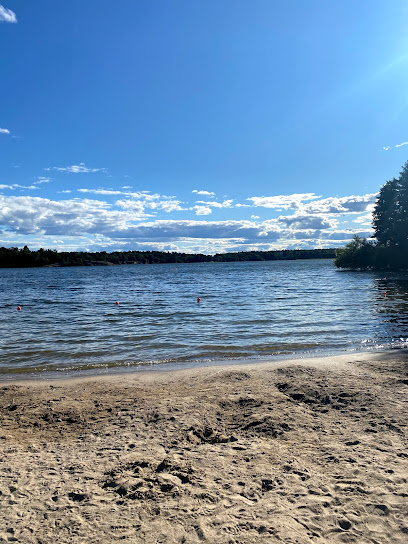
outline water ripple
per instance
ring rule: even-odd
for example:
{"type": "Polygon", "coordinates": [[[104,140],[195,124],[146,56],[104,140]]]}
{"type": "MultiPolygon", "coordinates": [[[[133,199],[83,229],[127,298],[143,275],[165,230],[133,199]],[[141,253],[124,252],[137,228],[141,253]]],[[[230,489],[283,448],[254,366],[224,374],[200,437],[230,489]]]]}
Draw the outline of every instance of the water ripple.
{"type": "Polygon", "coordinates": [[[167,361],[178,362],[263,357],[308,352],[406,346],[408,341],[408,277],[400,274],[356,273],[336,270],[331,261],[292,261],[288,262],[224,263],[206,263],[171,265],[154,265],[93,268],[0,269],[0,348],[0,373],[27,372],[73,368],[78,369],[162,364],[167,361]]]}

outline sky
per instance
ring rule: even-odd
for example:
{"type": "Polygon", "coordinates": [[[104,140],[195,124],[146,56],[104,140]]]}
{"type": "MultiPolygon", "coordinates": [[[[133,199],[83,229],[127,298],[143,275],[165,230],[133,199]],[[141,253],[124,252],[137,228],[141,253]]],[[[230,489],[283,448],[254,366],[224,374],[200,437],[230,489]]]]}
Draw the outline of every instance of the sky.
{"type": "Polygon", "coordinates": [[[0,201],[0,246],[92,251],[157,250],[214,254],[233,251],[334,247],[343,246],[355,235],[372,236],[371,215],[377,192],[387,180],[397,177],[408,156],[408,0],[363,0],[334,2],[323,0],[137,0],[0,0],[0,201]]]}

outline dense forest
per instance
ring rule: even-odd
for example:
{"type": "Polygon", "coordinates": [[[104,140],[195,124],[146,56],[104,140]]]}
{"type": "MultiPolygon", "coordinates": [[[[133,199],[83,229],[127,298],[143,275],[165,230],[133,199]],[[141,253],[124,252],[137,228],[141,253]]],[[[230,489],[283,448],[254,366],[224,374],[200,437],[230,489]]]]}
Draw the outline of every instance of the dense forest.
{"type": "Polygon", "coordinates": [[[52,249],[32,251],[26,246],[21,249],[15,247],[11,248],[0,248],[0,268],[12,268],[54,266],[95,266],[133,264],[178,263],[213,262],[252,261],[314,259],[335,258],[335,249],[294,250],[266,251],[255,251],[228,253],[212,255],[179,253],[175,252],[147,251],[140,251],[90,252],[58,252],[52,249]]]}
{"type": "Polygon", "coordinates": [[[337,249],[335,263],[337,267],[356,269],[408,269],[408,160],[404,166],[398,179],[394,178],[383,185],[380,190],[373,213],[374,240],[369,240],[356,236],[345,248],[337,249]]]}

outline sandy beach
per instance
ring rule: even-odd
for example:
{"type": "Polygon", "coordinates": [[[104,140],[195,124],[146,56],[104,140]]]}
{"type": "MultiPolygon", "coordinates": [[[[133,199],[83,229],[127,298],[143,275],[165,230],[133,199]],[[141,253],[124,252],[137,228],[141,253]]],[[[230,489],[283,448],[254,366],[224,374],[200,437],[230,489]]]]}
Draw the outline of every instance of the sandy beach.
{"type": "Polygon", "coordinates": [[[357,354],[247,365],[199,368],[170,372],[143,373],[52,381],[0,383],[1,428],[0,433],[0,542],[49,543],[107,543],[112,542],[249,544],[262,542],[305,543],[405,543],[408,539],[408,460],[407,437],[408,405],[408,353],[394,350],[386,353],[357,354]]]}

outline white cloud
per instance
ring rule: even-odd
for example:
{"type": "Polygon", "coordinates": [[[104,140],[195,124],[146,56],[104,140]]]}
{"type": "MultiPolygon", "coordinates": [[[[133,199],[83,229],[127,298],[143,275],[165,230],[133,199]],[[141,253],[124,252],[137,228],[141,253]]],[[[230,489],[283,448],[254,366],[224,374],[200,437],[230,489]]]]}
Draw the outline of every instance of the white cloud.
{"type": "Polygon", "coordinates": [[[376,198],[377,194],[375,193],[358,196],[353,195],[344,197],[331,197],[323,199],[313,193],[305,193],[303,194],[281,195],[269,197],[253,197],[246,199],[253,202],[255,207],[259,206],[269,208],[278,209],[295,209],[298,213],[309,214],[333,214],[360,213],[368,210],[376,198]]]}
{"type": "Polygon", "coordinates": [[[17,18],[15,13],[11,10],[6,8],[1,5],[0,6],[0,21],[3,21],[9,23],[17,23],[17,18]]]}
{"type": "Polygon", "coordinates": [[[88,193],[107,196],[108,195],[120,195],[127,194],[117,190],[103,189],[91,189],[81,188],[77,190],[79,191],[78,192],[84,193],[88,193]]]}
{"type": "Polygon", "coordinates": [[[266,196],[258,197],[251,197],[246,199],[252,202],[255,207],[262,207],[280,209],[297,209],[303,201],[308,201],[320,198],[313,193],[302,193],[304,194],[281,195],[265,197],[266,196]]]}
{"type": "Polygon", "coordinates": [[[153,210],[162,210],[166,212],[181,211],[185,209],[181,207],[182,202],[171,197],[157,194],[150,194],[146,191],[138,192],[119,191],[108,189],[89,189],[83,188],[78,190],[77,192],[108,196],[115,195],[122,195],[128,197],[130,197],[129,200],[117,200],[115,204],[125,209],[142,210],[146,208],[153,210]]]}
{"type": "Polygon", "coordinates": [[[170,197],[168,197],[164,195],[160,195],[156,193],[154,194],[150,194],[149,191],[140,191],[138,192],[124,192],[123,194],[137,199],[137,198],[146,200],[147,201],[154,201],[164,197],[166,199],[170,197]]]}
{"type": "MultiPolygon", "coordinates": [[[[237,221],[216,221],[194,220],[156,220],[156,221],[140,223],[121,232],[111,234],[115,236],[126,238],[134,238],[146,240],[161,238],[164,241],[183,239],[189,238],[193,239],[218,239],[222,238],[243,239],[259,239],[261,235],[261,227],[247,220],[237,221]]],[[[268,225],[263,230],[269,238],[275,238],[281,231],[280,227],[276,225],[268,225]]]]}
{"type": "Polygon", "coordinates": [[[214,192],[210,192],[205,190],[194,190],[191,192],[198,194],[198,195],[207,196],[215,196],[215,194],[214,192]]]}
{"type": "Polygon", "coordinates": [[[156,210],[160,209],[168,213],[175,211],[179,211],[184,209],[180,205],[181,201],[171,199],[158,201],[140,200],[117,200],[115,204],[120,207],[125,209],[137,211],[141,212],[146,209],[156,210]]]}
{"type": "Polygon", "coordinates": [[[232,206],[233,200],[226,200],[222,202],[212,201],[196,201],[197,204],[207,206],[205,207],[224,208],[228,208],[232,206]]]}
{"type": "Polygon", "coordinates": [[[10,184],[12,185],[5,184],[0,184],[0,190],[6,190],[4,189],[13,190],[18,188],[22,189],[26,189],[35,190],[39,188],[35,185],[25,186],[18,184],[10,184]]]}
{"type": "Polygon", "coordinates": [[[391,147],[398,148],[403,146],[408,145],[408,141],[405,141],[401,143],[393,146],[387,145],[382,147],[383,150],[388,151],[391,147]]]}
{"type": "Polygon", "coordinates": [[[46,183],[48,183],[52,180],[50,179],[52,178],[41,176],[39,177],[38,177],[37,181],[34,182],[34,185],[38,185],[46,183]]]}
{"type": "Polygon", "coordinates": [[[118,206],[122,208],[130,211],[134,211],[140,213],[144,212],[144,206],[145,208],[144,202],[143,202],[136,200],[118,200],[114,203],[118,206]]]}
{"type": "Polygon", "coordinates": [[[367,213],[369,214],[362,215],[353,220],[354,223],[356,223],[369,226],[370,225],[372,224],[373,218],[372,213],[367,213]]]}
{"type": "Polygon", "coordinates": [[[315,215],[298,215],[296,214],[291,216],[281,216],[275,221],[285,224],[289,229],[304,230],[309,230],[311,229],[318,230],[334,228],[337,226],[337,220],[323,216],[315,215]]]}
{"type": "Polygon", "coordinates": [[[355,234],[361,237],[368,238],[372,235],[372,230],[365,230],[365,231],[350,229],[344,229],[346,230],[341,230],[330,232],[328,231],[321,234],[321,239],[326,240],[340,240],[343,244],[350,240],[355,234]]]}
{"type": "Polygon", "coordinates": [[[0,134],[10,134],[10,131],[9,130],[4,128],[0,128],[0,134]]]}
{"type": "Polygon", "coordinates": [[[300,205],[298,209],[299,212],[313,214],[335,214],[358,213],[364,212],[371,208],[377,197],[377,193],[365,194],[367,195],[357,196],[353,195],[344,197],[331,197],[314,201],[304,205],[300,205]]]}
{"type": "MultiPolygon", "coordinates": [[[[181,202],[177,200],[165,200],[158,203],[157,202],[157,207],[165,211],[165,212],[180,211],[184,210],[185,209],[180,206],[181,202]]],[[[149,207],[149,205],[146,206],[149,207]]]]}
{"type": "MultiPolygon", "coordinates": [[[[96,244],[100,247],[114,249],[142,247],[146,249],[175,247],[180,251],[209,253],[228,251],[242,251],[250,249],[278,249],[302,247],[332,247],[343,244],[364,229],[369,230],[369,212],[373,195],[369,195],[322,199],[314,198],[312,202],[300,201],[295,211],[264,221],[257,215],[252,215],[250,220],[233,220],[213,221],[208,218],[214,208],[229,207],[233,201],[211,202],[200,201],[190,209],[198,216],[194,219],[155,219],[154,215],[160,210],[169,213],[185,209],[182,202],[172,197],[144,191],[135,192],[117,191],[110,189],[83,189],[84,196],[90,193],[107,197],[106,199],[78,198],[69,197],[65,200],[57,200],[28,196],[16,196],[15,190],[26,188],[17,184],[9,185],[0,185],[0,189],[8,189],[14,191],[11,196],[0,195],[0,241],[19,245],[35,238],[42,247],[49,247],[52,240],[64,242],[67,248],[84,250],[96,244]],[[338,226],[339,213],[342,220],[341,230],[338,226]],[[109,198],[118,195],[122,198],[109,198]]],[[[282,201],[285,206],[290,201],[282,201]]],[[[293,203],[293,195],[289,195],[293,203]]]]}
{"type": "Polygon", "coordinates": [[[45,168],[45,170],[53,170],[62,172],[75,173],[89,173],[102,172],[106,172],[106,168],[91,168],[87,167],[84,163],[80,163],[79,165],[75,165],[64,167],[53,167],[45,168]]]}
{"type": "Polygon", "coordinates": [[[192,210],[194,210],[196,215],[208,215],[212,213],[212,211],[210,207],[202,206],[197,205],[197,206],[192,207],[192,210]]]}
{"type": "Polygon", "coordinates": [[[76,199],[57,201],[44,198],[25,196],[15,196],[5,197],[0,194],[0,225],[4,225],[8,230],[25,235],[37,233],[54,236],[81,236],[87,233],[105,233],[122,231],[128,229],[132,222],[144,218],[143,214],[139,215],[125,211],[112,210],[108,203],[96,200],[82,199],[76,199]]]}
{"type": "Polygon", "coordinates": [[[97,200],[81,199],[75,199],[56,201],[44,198],[25,196],[11,196],[7,197],[0,195],[0,224],[7,230],[24,235],[35,234],[49,235],[54,237],[69,236],[81,236],[87,234],[97,234],[114,239],[139,239],[139,241],[162,238],[162,241],[186,237],[194,238],[223,237],[233,235],[239,237],[256,236],[258,229],[253,227],[251,222],[216,222],[160,220],[141,224],[139,222],[147,217],[142,213],[137,213],[133,210],[122,211],[113,209],[109,203],[97,200]]]}
{"type": "Polygon", "coordinates": [[[80,188],[77,192],[107,196],[112,195],[122,195],[133,198],[138,199],[142,199],[146,201],[153,201],[158,200],[161,198],[171,198],[157,194],[151,194],[147,191],[132,192],[101,188],[96,189],[80,188]]]}

